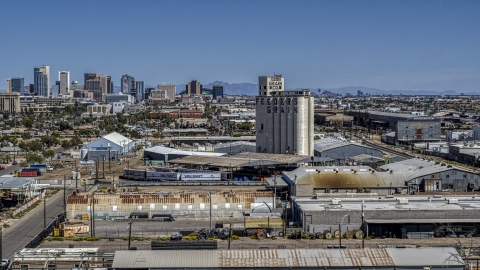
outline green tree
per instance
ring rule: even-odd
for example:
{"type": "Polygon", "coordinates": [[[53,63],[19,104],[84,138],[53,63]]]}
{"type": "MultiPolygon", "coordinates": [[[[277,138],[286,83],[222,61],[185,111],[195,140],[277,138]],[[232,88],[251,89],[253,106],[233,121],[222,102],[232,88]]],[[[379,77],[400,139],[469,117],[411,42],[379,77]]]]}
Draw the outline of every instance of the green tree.
{"type": "Polygon", "coordinates": [[[44,162],[44,159],[42,155],[32,152],[30,152],[25,155],[25,158],[28,164],[40,163],[44,162]]]}
{"type": "Polygon", "coordinates": [[[61,147],[63,147],[65,149],[70,149],[68,148],[72,147],[71,141],[67,140],[62,140],[61,143],[61,147]]]}
{"type": "Polygon", "coordinates": [[[32,137],[31,133],[27,132],[23,132],[22,135],[22,139],[27,140],[32,138],[32,137]]]}
{"type": "Polygon", "coordinates": [[[153,132],[152,135],[155,139],[159,139],[161,135],[161,133],[159,132],[153,132]]]}
{"type": "Polygon", "coordinates": [[[55,152],[53,150],[49,149],[48,149],[44,151],[43,155],[46,159],[50,159],[50,162],[55,155],[55,152]]]}
{"type": "Polygon", "coordinates": [[[32,128],[33,124],[33,120],[31,118],[25,117],[21,120],[21,123],[24,127],[29,129],[32,128]]]}

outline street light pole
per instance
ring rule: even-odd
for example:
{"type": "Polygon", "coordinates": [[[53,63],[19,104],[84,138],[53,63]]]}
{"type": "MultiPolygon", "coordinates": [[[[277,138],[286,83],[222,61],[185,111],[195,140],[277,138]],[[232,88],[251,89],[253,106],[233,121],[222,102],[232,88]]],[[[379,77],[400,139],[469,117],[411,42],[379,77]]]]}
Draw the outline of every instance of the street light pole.
{"type": "Polygon", "coordinates": [[[111,150],[110,143],[106,144],[108,145],[109,151],[109,164],[108,162],[109,168],[109,172],[113,172],[111,170],[111,150]]]}
{"type": "MultiPolygon", "coordinates": [[[[362,225],[361,223],[362,234],[364,230],[364,200],[362,200],[362,206],[361,204],[362,209],[360,210],[362,210],[361,215],[362,225]]],[[[364,244],[365,232],[362,238],[362,249],[364,249],[364,244]]]]}
{"type": "Polygon", "coordinates": [[[339,239],[339,249],[341,249],[341,242],[342,234],[341,225],[343,224],[344,218],[348,216],[349,215],[344,215],[340,223],[339,224],[339,234],[340,232],[339,239]]]}

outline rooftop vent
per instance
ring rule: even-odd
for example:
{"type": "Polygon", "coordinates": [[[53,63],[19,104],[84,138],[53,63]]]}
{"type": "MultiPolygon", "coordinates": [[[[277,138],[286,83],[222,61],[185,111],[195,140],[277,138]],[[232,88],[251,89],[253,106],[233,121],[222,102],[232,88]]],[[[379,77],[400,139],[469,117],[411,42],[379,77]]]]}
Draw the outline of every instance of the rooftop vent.
{"type": "Polygon", "coordinates": [[[340,205],[341,204],[341,200],[337,198],[332,198],[331,200],[331,204],[334,205],[340,205]]]}
{"type": "Polygon", "coordinates": [[[408,199],[406,198],[398,198],[398,204],[408,204],[408,199]]]}
{"type": "Polygon", "coordinates": [[[448,204],[458,204],[458,199],[456,198],[448,198],[448,204]]]}

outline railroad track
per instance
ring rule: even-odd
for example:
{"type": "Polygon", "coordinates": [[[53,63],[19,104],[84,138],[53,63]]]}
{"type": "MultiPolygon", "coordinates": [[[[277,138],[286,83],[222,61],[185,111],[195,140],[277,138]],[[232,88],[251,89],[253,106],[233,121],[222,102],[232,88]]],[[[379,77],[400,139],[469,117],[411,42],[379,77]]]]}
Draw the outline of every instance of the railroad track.
{"type": "Polygon", "coordinates": [[[390,148],[380,145],[377,144],[368,140],[362,140],[362,144],[374,148],[383,152],[386,153],[395,155],[410,159],[415,157],[415,155],[410,154],[394,149],[390,148]]]}

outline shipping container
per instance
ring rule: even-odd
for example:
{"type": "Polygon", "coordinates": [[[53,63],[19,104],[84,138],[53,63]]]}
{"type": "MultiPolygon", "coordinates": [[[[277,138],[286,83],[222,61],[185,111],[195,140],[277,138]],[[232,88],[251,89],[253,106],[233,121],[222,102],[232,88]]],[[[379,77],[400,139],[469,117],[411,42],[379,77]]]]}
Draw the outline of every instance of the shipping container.
{"type": "Polygon", "coordinates": [[[33,164],[29,166],[31,167],[29,168],[37,168],[42,172],[46,172],[47,170],[47,165],[45,164],[33,164]]]}
{"type": "Polygon", "coordinates": [[[147,180],[151,181],[158,180],[167,180],[176,181],[180,179],[180,173],[161,172],[155,172],[147,171],[146,174],[147,180]]]}
{"type": "Polygon", "coordinates": [[[197,172],[193,173],[182,173],[180,177],[181,177],[181,180],[188,181],[192,180],[196,181],[200,180],[201,181],[206,181],[210,180],[219,181],[221,180],[221,173],[205,172],[197,172]]]}
{"type": "Polygon", "coordinates": [[[146,171],[144,170],[125,169],[124,169],[123,178],[125,179],[142,180],[146,180],[146,171]]]}
{"type": "Polygon", "coordinates": [[[38,176],[37,173],[37,171],[22,171],[20,174],[21,177],[34,177],[38,176]]]}

